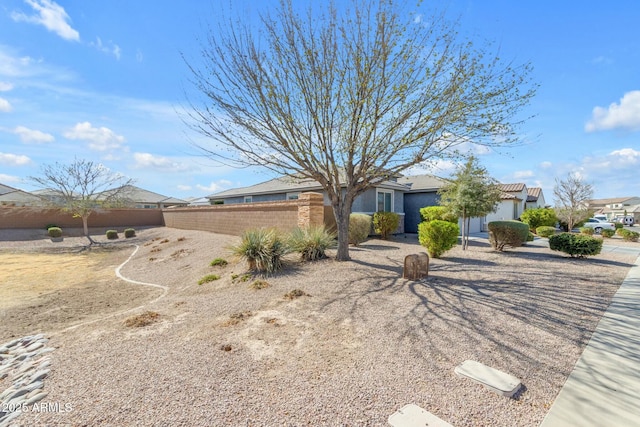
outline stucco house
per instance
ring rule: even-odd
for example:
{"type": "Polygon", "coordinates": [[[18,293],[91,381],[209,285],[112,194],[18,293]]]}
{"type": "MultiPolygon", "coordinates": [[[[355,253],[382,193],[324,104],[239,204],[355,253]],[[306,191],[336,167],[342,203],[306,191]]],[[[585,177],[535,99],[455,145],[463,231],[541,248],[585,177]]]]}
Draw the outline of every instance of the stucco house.
{"type": "Polygon", "coordinates": [[[525,207],[527,209],[538,208],[542,207],[543,208],[547,206],[542,190],[542,188],[538,187],[527,187],[527,197],[525,207]]]}
{"type": "Polygon", "coordinates": [[[621,197],[619,198],[597,199],[593,199],[589,201],[588,208],[594,211],[594,214],[603,214],[607,216],[607,219],[612,220],[616,218],[624,216],[626,210],[626,215],[635,217],[635,223],[640,222],[640,197],[621,197]]]}
{"type": "Polygon", "coordinates": [[[189,206],[189,201],[167,196],[137,187],[137,186],[130,185],[125,188],[124,194],[134,208],[155,209],[167,208],[176,206],[180,207],[189,206]]]}
{"type": "Polygon", "coordinates": [[[40,206],[43,202],[41,198],[35,195],[25,191],[1,184],[0,185],[0,206],[40,206]]]}
{"type": "MultiPolygon", "coordinates": [[[[252,203],[291,200],[296,200],[301,192],[317,192],[324,195],[325,217],[333,214],[330,208],[331,203],[327,195],[317,181],[309,179],[297,179],[290,177],[279,177],[250,186],[231,189],[212,194],[206,197],[214,204],[252,203]]],[[[393,180],[383,180],[356,198],[351,212],[372,214],[378,211],[385,211],[394,212],[400,215],[400,225],[398,232],[404,232],[404,197],[407,187],[393,180]]],[[[325,223],[331,223],[333,219],[326,219],[325,223]]]]}
{"type": "Polygon", "coordinates": [[[406,176],[398,178],[397,182],[406,186],[404,197],[405,232],[414,233],[418,233],[418,224],[422,221],[419,213],[420,209],[427,206],[438,206],[439,198],[437,191],[445,185],[446,181],[440,178],[427,174],[420,175],[406,176]]]}

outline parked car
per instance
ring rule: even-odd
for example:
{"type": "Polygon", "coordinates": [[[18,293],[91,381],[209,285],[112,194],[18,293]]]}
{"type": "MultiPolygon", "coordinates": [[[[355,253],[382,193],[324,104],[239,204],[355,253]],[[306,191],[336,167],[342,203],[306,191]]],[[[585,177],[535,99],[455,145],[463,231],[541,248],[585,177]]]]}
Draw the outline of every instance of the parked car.
{"type": "Polygon", "coordinates": [[[612,223],[595,218],[590,218],[584,223],[583,227],[586,227],[593,228],[596,234],[598,234],[604,229],[608,229],[615,230],[615,226],[612,223]]]}

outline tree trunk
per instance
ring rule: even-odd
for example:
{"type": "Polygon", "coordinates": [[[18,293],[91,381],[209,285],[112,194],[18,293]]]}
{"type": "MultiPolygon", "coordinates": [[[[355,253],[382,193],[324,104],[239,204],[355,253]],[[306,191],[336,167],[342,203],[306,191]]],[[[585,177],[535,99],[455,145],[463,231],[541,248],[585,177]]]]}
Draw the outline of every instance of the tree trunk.
{"type": "Polygon", "coordinates": [[[468,217],[467,220],[466,228],[465,233],[465,245],[464,250],[468,249],[469,238],[470,228],[470,217],[468,217]]]}
{"type": "Polygon", "coordinates": [[[338,247],[336,257],[336,261],[346,261],[350,260],[349,251],[349,236],[348,232],[349,228],[349,217],[351,213],[352,201],[344,200],[341,202],[343,203],[333,204],[333,210],[336,221],[338,236],[338,247]]]}
{"type": "Polygon", "coordinates": [[[88,219],[89,215],[84,215],[82,216],[83,228],[84,234],[90,242],[90,244],[92,244],[97,243],[90,237],[88,227],[88,219]]]}

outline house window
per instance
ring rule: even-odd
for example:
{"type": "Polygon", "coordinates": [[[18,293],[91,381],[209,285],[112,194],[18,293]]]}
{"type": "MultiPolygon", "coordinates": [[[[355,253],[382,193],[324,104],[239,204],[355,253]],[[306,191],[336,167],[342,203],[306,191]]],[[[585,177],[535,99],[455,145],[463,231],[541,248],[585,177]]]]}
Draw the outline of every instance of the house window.
{"type": "Polygon", "coordinates": [[[252,196],[244,196],[244,203],[252,203],[252,196]]]}
{"type": "Polygon", "coordinates": [[[298,200],[299,196],[299,192],[295,192],[291,193],[287,193],[286,195],[286,199],[289,200],[298,200]]]}
{"type": "Polygon", "coordinates": [[[377,192],[377,211],[393,212],[393,191],[386,190],[382,190],[378,189],[377,192]]]}

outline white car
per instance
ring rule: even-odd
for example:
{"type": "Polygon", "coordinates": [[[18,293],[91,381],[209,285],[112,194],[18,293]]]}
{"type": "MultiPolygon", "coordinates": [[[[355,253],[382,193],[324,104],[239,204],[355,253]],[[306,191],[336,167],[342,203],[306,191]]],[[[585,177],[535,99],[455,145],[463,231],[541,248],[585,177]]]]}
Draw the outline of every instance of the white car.
{"type": "Polygon", "coordinates": [[[596,234],[598,234],[604,229],[606,229],[615,230],[615,226],[611,223],[606,221],[594,218],[590,218],[584,223],[583,227],[586,227],[593,228],[596,234]]]}

